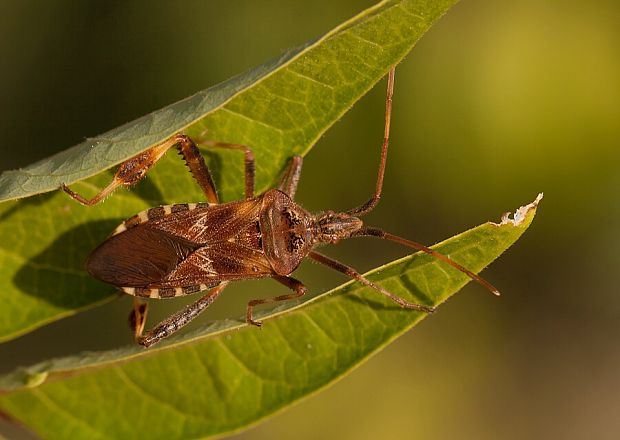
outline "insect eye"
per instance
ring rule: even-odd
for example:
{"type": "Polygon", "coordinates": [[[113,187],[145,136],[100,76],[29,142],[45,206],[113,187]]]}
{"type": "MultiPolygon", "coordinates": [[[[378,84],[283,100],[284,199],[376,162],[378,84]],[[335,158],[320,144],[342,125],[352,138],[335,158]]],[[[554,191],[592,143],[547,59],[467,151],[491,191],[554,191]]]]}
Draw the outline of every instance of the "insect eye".
{"type": "Polygon", "coordinates": [[[284,209],[283,214],[286,219],[287,223],[289,227],[293,227],[301,223],[301,221],[298,215],[293,211],[289,209],[284,209]]]}
{"type": "Polygon", "coordinates": [[[304,243],[304,240],[299,234],[295,233],[290,233],[289,236],[288,245],[289,251],[293,252],[298,250],[303,247],[304,243]]]}

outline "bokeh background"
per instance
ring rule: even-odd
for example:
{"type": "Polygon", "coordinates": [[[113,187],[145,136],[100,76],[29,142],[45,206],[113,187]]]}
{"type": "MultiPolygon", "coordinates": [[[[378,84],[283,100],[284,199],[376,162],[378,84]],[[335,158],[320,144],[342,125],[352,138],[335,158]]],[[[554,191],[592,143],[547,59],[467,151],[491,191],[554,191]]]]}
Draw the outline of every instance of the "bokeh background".
{"type": "MultiPolygon", "coordinates": [[[[615,0],[573,1],[536,1],[463,0],[426,35],[397,71],[392,141],[382,203],[368,221],[428,245],[530,202],[540,190],[546,193],[534,224],[517,244],[483,274],[505,293],[499,300],[477,286],[471,284],[434,315],[333,386],[234,438],[240,439],[313,438],[423,438],[428,439],[617,438],[620,428],[620,291],[620,3],[615,0]]],[[[21,167],[226,79],[321,34],[374,2],[317,0],[310,2],[232,0],[193,1],[0,1],[0,170],[21,167]]],[[[374,185],[383,120],[384,90],[383,82],[328,132],[307,158],[297,199],[310,210],[347,209],[366,199],[374,185]]],[[[54,356],[130,343],[124,322],[130,301],[122,299],[46,327],[0,347],[0,372],[54,356]]],[[[333,247],[329,253],[364,270],[407,253],[391,244],[354,241],[333,247]]],[[[241,315],[245,300],[274,287],[267,281],[229,289],[204,319],[241,315]]],[[[343,282],[343,278],[306,264],[299,275],[316,292],[343,282]]],[[[32,438],[0,423],[0,432],[12,438],[32,438]]]]}

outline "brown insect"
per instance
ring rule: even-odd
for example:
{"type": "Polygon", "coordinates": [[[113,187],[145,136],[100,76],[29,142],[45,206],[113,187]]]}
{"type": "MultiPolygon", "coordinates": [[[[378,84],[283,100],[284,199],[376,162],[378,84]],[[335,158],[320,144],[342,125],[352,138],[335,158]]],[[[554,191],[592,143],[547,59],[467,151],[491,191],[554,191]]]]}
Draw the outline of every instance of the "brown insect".
{"type": "Polygon", "coordinates": [[[354,269],[313,250],[320,243],[335,243],[345,238],[368,236],[390,240],[427,253],[455,267],[494,293],[499,293],[491,284],[446,256],[418,243],[394,235],[377,228],[365,226],[360,218],[374,209],[380,200],[387,155],[395,69],[390,69],[388,79],[384,136],[375,193],[365,204],[343,213],[328,211],[314,216],[293,201],[300,175],[303,158],[293,157],[278,187],[258,196],[254,195],[254,157],[250,148],[241,145],[209,142],[209,146],[242,150],[245,155],[245,200],[220,204],[211,175],[195,143],[187,135],[179,134],[123,163],[108,186],[91,199],[86,199],[63,185],[62,189],[82,205],[95,205],[120,186],[134,185],[173,146],[178,148],[209,202],[166,205],[143,211],[120,224],[104,242],[92,252],[86,263],[87,270],[94,277],[138,298],[171,298],[210,289],[206,295],[142,335],[146,319],[146,303],[136,300],[130,319],[137,343],[147,347],[172,334],[197,316],[217,298],[229,282],[242,279],[270,277],[291,289],[295,293],[250,301],[247,306],[246,322],[260,327],[261,323],[253,318],[253,308],[261,304],[289,300],[303,296],[307,289],[301,282],[290,276],[306,256],[347,275],[385,295],[402,307],[428,313],[435,311],[432,307],[409,302],[365,278],[354,269]]]}

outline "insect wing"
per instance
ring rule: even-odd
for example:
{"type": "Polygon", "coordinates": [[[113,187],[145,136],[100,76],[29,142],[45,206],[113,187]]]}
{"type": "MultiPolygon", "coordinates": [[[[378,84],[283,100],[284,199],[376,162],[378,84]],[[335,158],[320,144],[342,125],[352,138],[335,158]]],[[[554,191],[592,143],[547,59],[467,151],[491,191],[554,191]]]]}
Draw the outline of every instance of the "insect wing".
{"type": "Polygon", "coordinates": [[[159,230],[155,230],[147,223],[127,230],[108,239],[92,252],[86,263],[87,270],[94,277],[102,281],[117,286],[144,286],[163,280],[173,269],[199,246],[186,240],[159,230]]]}
{"type": "Polygon", "coordinates": [[[259,198],[250,200],[195,208],[169,215],[149,222],[154,228],[182,238],[188,241],[203,245],[228,240],[236,235],[248,225],[258,222],[258,218],[261,206],[261,202],[259,198]]]}
{"type": "Polygon", "coordinates": [[[165,280],[152,287],[172,287],[204,284],[208,285],[217,282],[253,278],[258,278],[270,275],[273,270],[262,252],[239,243],[229,242],[221,242],[213,245],[201,248],[192,253],[173,270],[165,280]]]}

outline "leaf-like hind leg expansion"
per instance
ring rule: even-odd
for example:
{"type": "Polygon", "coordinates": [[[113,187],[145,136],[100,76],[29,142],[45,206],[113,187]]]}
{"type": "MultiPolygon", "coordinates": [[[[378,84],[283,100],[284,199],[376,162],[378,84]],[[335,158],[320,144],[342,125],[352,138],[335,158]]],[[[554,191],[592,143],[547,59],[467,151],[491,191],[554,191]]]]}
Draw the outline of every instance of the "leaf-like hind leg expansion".
{"type": "Polygon", "coordinates": [[[213,303],[224,289],[228,283],[224,282],[209,291],[209,292],[182,310],[172,315],[153,328],[143,335],[136,333],[136,342],[144,347],[148,347],[171,335],[194,319],[209,306],[213,303]]]}
{"type": "Polygon", "coordinates": [[[296,279],[291,277],[276,275],[272,278],[296,292],[294,294],[282,295],[270,298],[252,300],[248,302],[246,316],[246,322],[261,328],[262,322],[253,319],[253,308],[258,305],[263,304],[282,301],[285,301],[301,297],[308,291],[305,285],[296,279]]]}
{"type": "Polygon", "coordinates": [[[120,186],[130,186],[141,180],[154,164],[158,162],[168,149],[174,146],[178,148],[190,170],[205,194],[208,202],[215,204],[219,203],[214,183],[204,159],[193,141],[186,135],[178,134],[158,145],[137,155],[122,163],[109,184],[91,199],[87,199],[71,190],[64,183],[60,187],[70,196],[83,205],[90,206],[99,203],[120,186]]]}
{"type": "Polygon", "coordinates": [[[316,261],[340,272],[356,280],[386,296],[404,308],[411,309],[427,313],[431,313],[436,310],[432,307],[409,302],[398,296],[390,292],[378,285],[368,280],[351,267],[343,264],[322,254],[313,251],[308,254],[309,256],[316,261]]]}
{"type": "Polygon", "coordinates": [[[294,198],[300,178],[303,161],[302,157],[298,155],[294,155],[291,159],[281,179],[278,189],[284,192],[292,199],[294,198]]]}
{"type": "Polygon", "coordinates": [[[255,160],[254,155],[251,149],[245,145],[228,143],[206,140],[196,140],[202,146],[206,146],[216,148],[234,149],[243,151],[245,156],[244,161],[245,187],[245,196],[246,200],[252,199],[254,196],[255,174],[255,160]]]}

